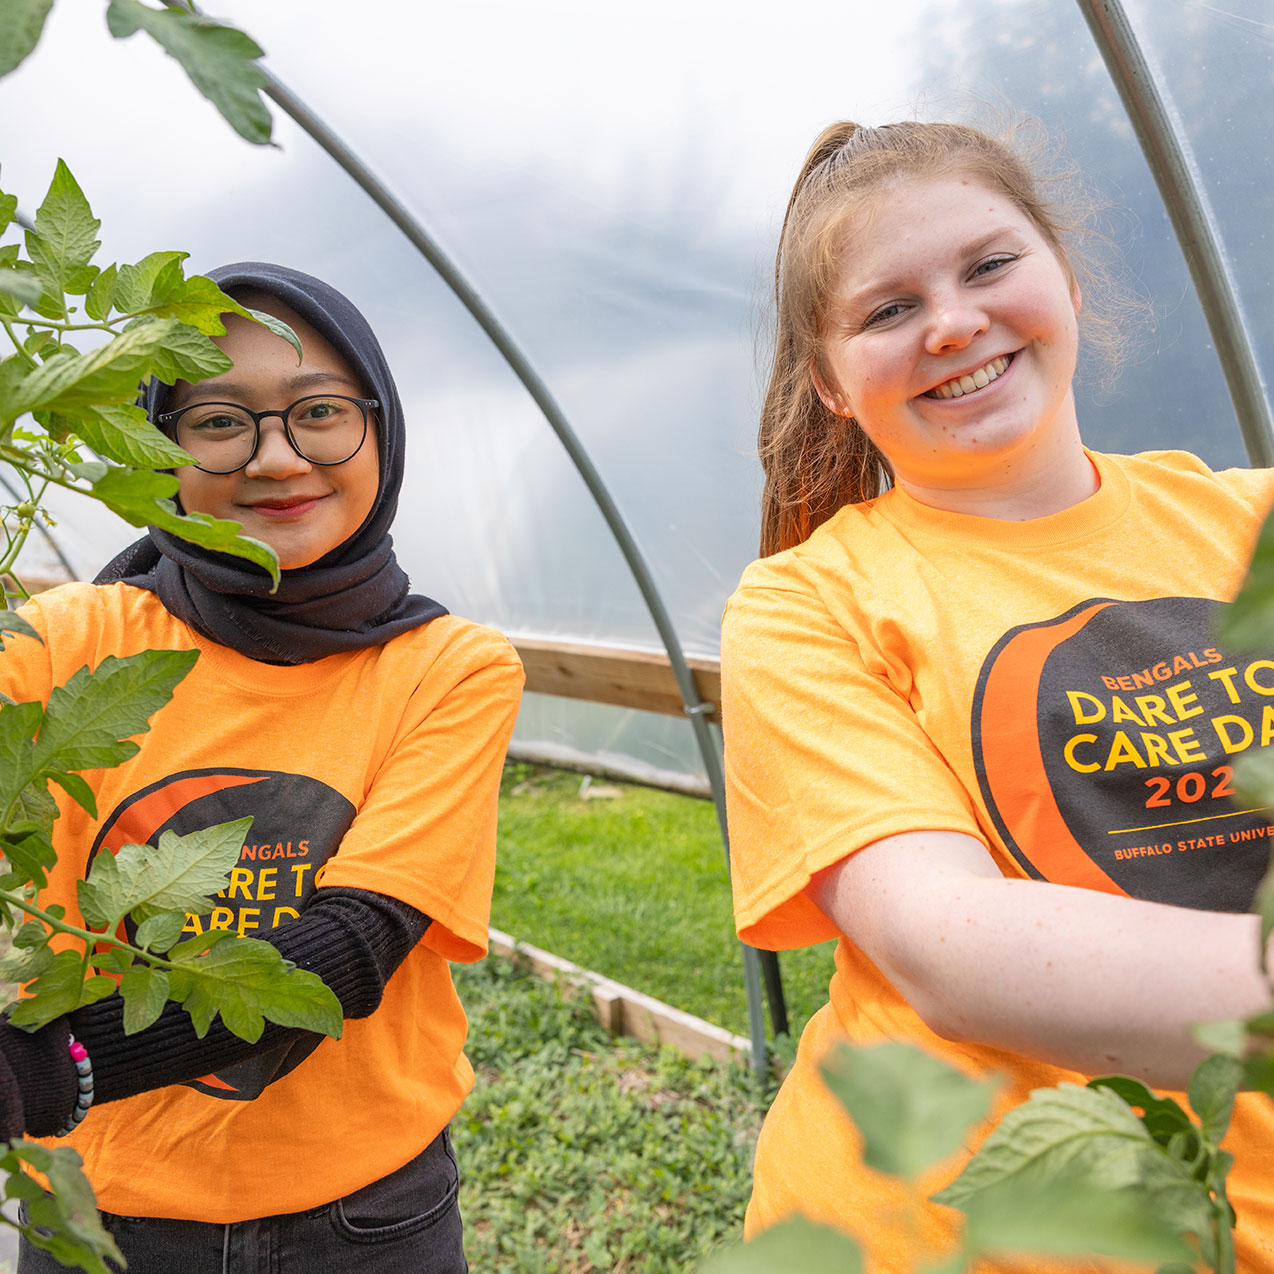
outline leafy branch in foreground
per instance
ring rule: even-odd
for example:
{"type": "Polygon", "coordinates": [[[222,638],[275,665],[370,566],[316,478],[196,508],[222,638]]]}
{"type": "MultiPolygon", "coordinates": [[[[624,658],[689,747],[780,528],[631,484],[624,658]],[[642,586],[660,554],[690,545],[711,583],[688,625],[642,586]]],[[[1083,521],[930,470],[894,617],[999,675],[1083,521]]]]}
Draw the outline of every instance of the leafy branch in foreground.
{"type": "MultiPolygon", "coordinates": [[[[174,501],[179,481],[167,471],[192,459],[152,424],[135,401],[139,383],[153,376],[168,384],[199,380],[228,370],[232,363],[210,338],[224,333],[223,313],[234,313],[261,322],[300,351],[299,342],[285,323],[240,305],[204,276],[184,277],[185,252],[155,252],[134,265],[94,265],[100,225],[69,169],[59,160],[51,185],[25,238],[26,257],[18,243],[0,245],[0,329],[13,351],[0,361],[0,460],[9,464],[25,487],[25,499],[4,509],[15,521],[5,521],[0,574],[11,572],[49,487],[62,487],[95,498],[135,527],[156,526],[210,549],[244,557],[262,567],[277,585],[278,563],[269,546],[241,535],[238,523],[179,513],[174,501]],[[98,343],[83,353],[70,340],[78,332],[90,333],[98,343]],[[40,429],[18,426],[29,412],[40,429]]],[[[16,213],[17,197],[0,192],[0,233],[10,226],[16,213]]]]}
{"type": "MultiPolygon", "coordinates": [[[[124,39],[142,30],[181,65],[196,88],[208,99],[242,138],[257,145],[271,141],[271,119],[261,93],[267,82],[257,63],[263,52],[250,37],[237,29],[199,14],[188,0],[158,10],[137,0],[109,0],[106,13],[108,30],[113,37],[124,39]]],[[[0,78],[15,69],[36,49],[54,0],[5,0],[0,7],[0,78]]]]}

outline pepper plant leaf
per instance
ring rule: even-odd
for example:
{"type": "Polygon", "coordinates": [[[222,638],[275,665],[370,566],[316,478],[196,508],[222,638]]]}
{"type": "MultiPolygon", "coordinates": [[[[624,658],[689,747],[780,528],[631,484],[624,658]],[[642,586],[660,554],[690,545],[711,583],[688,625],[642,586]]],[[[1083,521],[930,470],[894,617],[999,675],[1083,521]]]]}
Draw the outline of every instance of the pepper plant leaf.
{"type": "Polygon", "coordinates": [[[910,1180],[960,1148],[971,1128],[988,1116],[997,1085],[994,1081],[976,1081],[919,1049],[899,1043],[886,1043],[867,1048],[838,1047],[821,1068],[824,1080],[855,1122],[864,1140],[863,1159],[872,1168],[910,1180]]]}
{"type": "Polygon", "coordinates": [[[83,408],[54,422],[54,428],[73,433],[81,439],[99,455],[118,464],[144,469],[167,469],[194,463],[194,459],[150,422],[144,410],[132,404],[83,408]]]}

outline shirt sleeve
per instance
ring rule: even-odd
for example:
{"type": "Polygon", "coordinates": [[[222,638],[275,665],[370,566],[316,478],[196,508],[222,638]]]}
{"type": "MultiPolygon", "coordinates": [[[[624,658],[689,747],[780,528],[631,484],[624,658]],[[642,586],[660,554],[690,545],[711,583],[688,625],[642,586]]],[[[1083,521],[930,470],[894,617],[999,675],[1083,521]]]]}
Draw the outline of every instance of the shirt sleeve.
{"type": "Polygon", "coordinates": [[[812,944],[836,936],[836,929],[804,893],[812,875],[885,836],[919,830],[953,830],[984,838],[969,794],[921,726],[907,700],[865,656],[862,641],[831,616],[815,591],[773,586],[742,588],[728,605],[723,624],[722,696],[732,876],[737,931],[744,941],[776,950],[812,944]]]}
{"type": "Polygon", "coordinates": [[[380,767],[337,853],[329,860],[320,884],[370,890],[402,901],[433,918],[423,943],[450,961],[474,961],[485,955],[494,872],[497,804],[502,765],[519,704],[523,674],[513,646],[493,631],[475,626],[455,640],[411,695],[401,733],[380,767]]]}

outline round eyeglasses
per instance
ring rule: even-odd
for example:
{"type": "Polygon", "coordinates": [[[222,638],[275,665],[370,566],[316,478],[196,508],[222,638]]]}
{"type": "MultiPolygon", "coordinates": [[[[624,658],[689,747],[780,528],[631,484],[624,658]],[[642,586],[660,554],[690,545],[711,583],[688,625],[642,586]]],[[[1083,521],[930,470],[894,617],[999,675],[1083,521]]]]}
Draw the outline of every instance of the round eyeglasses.
{"type": "Polygon", "coordinates": [[[271,416],[281,419],[286,439],[295,452],[311,464],[334,466],[351,459],[361,449],[367,433],[368,410],[379,408],[379,400],[335,395],[317,395],[301,398],[283,409],[255,412],[242,405],[229,402],[201,402],[158,415],[154,420],[195,460],[197,468],[208,473],[229,474],[247,467],[259,449],[261,421],[271,416]]]}

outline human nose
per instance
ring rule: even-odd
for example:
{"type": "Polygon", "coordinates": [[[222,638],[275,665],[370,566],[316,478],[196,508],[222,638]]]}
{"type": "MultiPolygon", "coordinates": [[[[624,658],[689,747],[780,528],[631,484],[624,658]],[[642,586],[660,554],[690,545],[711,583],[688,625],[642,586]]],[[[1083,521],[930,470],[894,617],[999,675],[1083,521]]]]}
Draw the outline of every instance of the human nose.
{"type": "Polygon", "coordinates": [[[957,289],[937,294],[932,304],[930,321],[926,333],[926,350],[931,353],[939,353],[964,348],[989,328],[989,319],[985,311],[975,299],[957,289]]]}
{"type": "Polygon", "coordinates": [[[246,475],[252,477],[260,476],[275,479],[285,478],[308,472],[312,466],[292,445],[284,429],[282,419],[266,420],[262,419],[258,426],[259,433],[257,447],[254,455],[245,468],[246,475]]]}

